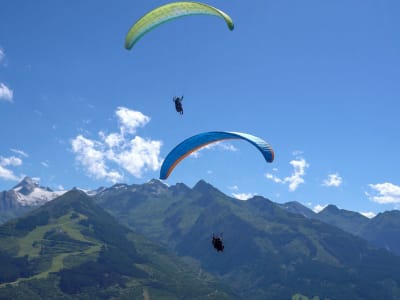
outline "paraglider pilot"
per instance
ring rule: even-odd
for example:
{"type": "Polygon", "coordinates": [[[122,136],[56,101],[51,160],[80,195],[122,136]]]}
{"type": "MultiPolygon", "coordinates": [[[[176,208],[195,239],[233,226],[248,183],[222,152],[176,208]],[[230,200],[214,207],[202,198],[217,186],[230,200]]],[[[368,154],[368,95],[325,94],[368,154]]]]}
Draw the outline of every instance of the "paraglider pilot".
{"type": "Polygon", "coordinates": [[[183,106],[182,108],[183,94],[181,97],[177,97],[175,96],[174,95],[173,100],[175,104],[175,107],[176,111],[182,115],[183,115],[183,106]]]}
{"type": "Polygon", "coordinates": [[[222,238],[217,236],[213,234],[212,239],[212,243],[213,247],[218,251],[216,252],[223,252],[224,248],[224,247],[223,243],[222,238]]]}

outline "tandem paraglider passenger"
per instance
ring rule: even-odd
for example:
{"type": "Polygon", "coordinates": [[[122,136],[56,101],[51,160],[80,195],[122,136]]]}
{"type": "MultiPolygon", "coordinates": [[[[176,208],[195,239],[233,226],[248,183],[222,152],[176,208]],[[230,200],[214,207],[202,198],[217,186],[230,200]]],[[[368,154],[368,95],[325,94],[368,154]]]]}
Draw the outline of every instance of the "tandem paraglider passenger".
{"type": "Polygon", "coordinates": [[[224,248],[223,241],[222,242],[222,237],[217,236],[213,234],[212,239],[212,243],[213,247],[218,251],[216,252],[223,252],[224,248]]]}
{"type": "Polygon", "coordinates": [[[173,98],[174,104],[175,102],[175,107],[176,111],[182,115],[183,115],[183,105],[182,107],[183,96],[179,97],[174,96],[173,98]]]}

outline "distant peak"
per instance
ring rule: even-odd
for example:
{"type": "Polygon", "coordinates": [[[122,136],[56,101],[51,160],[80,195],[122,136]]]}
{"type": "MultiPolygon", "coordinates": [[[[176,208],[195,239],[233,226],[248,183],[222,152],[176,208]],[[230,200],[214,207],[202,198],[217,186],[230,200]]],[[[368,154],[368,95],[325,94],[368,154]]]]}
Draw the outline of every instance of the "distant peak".
{"type": "Polygon", "coordinates": [[[150,180],[147,184],[152,184],[161,185],[167,187],[168,187],[168,185],[162,181],[158,179],[154,179],[154,178],[150,180]]]}
{"type": "Polygon", "coordinates": [[[214,188],[211,184],[208,183],[204,180],[202,179],[198,181],[193,188],[193,189],[204,188],[204,187],[211,188],[209,187],[214,188]]]}
{"type": "Polygon", "coordinates": [[[118,183],[114,184],[112,187],[111,185],[111,189],[118,189],[116,190],[123,189],[127,189],[128,185],[127,187],[127,184],[121,183],[118,183]]]}
{"type": "Polygon", "coordinates": [[[24,195],[27,195],[31,193],[35,188],[39,187],[39,184],[33,180],[33,179],[27,176],[25,177],[24,177],[22,181],[12,188],[15,191],[20,193],[24,195]]]}
{"type": "Polygon", "coordinates": [[[157,179],[151,179],[151,180],[144,184],[143,187],[146,190],[154,194],[161,194],[168,190],[168,185],[161,181],[157,179]]]}
{"type": "Polygon", "coordinates": [[[186,184],[182,183],[177,183],[174,185],[170,187],[173,188],[180,188],[188,190],[190,189],[186,184]]]}
{"type": "Polygon", "coordinates": [[[294,205],[299,206],[297,205],[305,206],[300,203],[301,202],[295,201],[290,201],[283,204],[286,205],[294,205]]]}
{"type": "Polygon", "coordinates": [[[194,191],[197,191],[201,193],[208,193],[212,191],[217,192],[222,194],[224,194],[212,185],[204,180],[199,180],[195,185],[193,188],[194,191]]]}
{"type": "Polygon", "coordinates": [[[270,200],[259,195],[256,195],[246,201],[250,202],[248,203],[255,204],[270,205],[274,203],[270,200]]]}
{"type": "Polygon", "coordinates": [[[36,182],[31,178],[27,176],[25,176],[14,188],[21,186],[32,185],[34,185],[38,186],[38,183],[36,182]]]}
{"type": "Polygon", "coordinates": [[[143,185],[147,188],[154,189],[158,191],[164,190],[168,189],[168,185],[162,181],[158,179],[152,179],[143,185]]]}
{"type": "Polygon", "coordinates": [[[336,206],[332,204],[330,204],[324,208],[323,211],[326,211],[335,212],[339,211],[339,208],[336,206]]]}

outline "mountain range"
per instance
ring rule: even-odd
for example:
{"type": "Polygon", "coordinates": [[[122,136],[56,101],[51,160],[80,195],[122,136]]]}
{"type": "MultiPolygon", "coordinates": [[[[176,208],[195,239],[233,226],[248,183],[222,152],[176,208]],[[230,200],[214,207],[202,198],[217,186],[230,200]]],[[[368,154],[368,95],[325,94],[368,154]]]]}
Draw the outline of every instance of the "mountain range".
{"type": "MultiPolygon", "coordinates": [[[[298,214],[310,219],[316,219],[332,225],[352,234],[360,237],[366,240],[375,246],[384,248],[400,256],[400,216],[400,211],[396,210],[383,212],[370,219],[357,212],[337,208],[335,205],[328,205],[321,211],[317,213],[298,202],[293,201],[282,204],[274,203],[283,209],[291,213],[298,214]]],[[[61,195],[66,192],[65,190],[55,191],[47,187],[43,187],[29,177],[25,177],[22,181],[9,190],[0,193],[0,224],[10,219],[20,216],[29,211],[61,195]]],[[[121,189],[124,190],[128,189],[128,185],[124,184],[117,184],[109,188],[100,187],[95,190],[83,190],[87,195],[92,196],[111,190],[121,189]]],[[[149,183],[160,183],[164,186],[160,181],[153,179],[149,183]]],[[[134,185],[136,189],[142,185],[134,185]]],[[[183,186],[183,183],[176,186],[183,186]]]]}
{"type": "MultiPolygon", "coordinates": [[[[117,220],[120,225],[114,225],[115,231],[130,232],[127,236],[137,236],[135,247],[146,249],[151,242],[163,253],[172,253],[178,263],[186,266],[188,274],[204,274],[212,285],[196,283],[197,288],[188,293],[211,297],[262,299],[338,299],[396,299],[400,297],[400,257],[395,255],[400,216],[397,211],[382,213],[371,220],[357,213],[339,209],[332,205],[317,214],[297,202],[278,204],[259,196],[243,201],[229,197],[201,179],[192,189],[181,182],[170,187],[156,179],[147,183],[130,185],[120,184],[90,192],[85,192],[75,189],[42,206],[32,206],[30,213],[18,211],[19,216],[24,216],[10,221],[0,227],[0,232],[9,232],[0,236],[0,255],[16,264],[28,267],[8,280],[8,293],[14,293],[13,285],[24,286],[33,294],[31,281],[47,274],[46,280],[52,281],[53,292],[66,294],[61,288],[62,274],[77,275],[69,269],[76,267],[81,271],[79,265],[70,264],[79,254],[84,262],[90,259],[94,247],[110,242],[96,235],[94,245],[84,244],[94,241],[85,227],[81,227],[90,211],[103,211],[98,215],[107,215],[105,224],[96,217],[100,229],[117,220]],[[47,249],[41,240],[59,239],[59,229],[74,214],[76,220],[75,229],[61,229],[69,235],[60,240],[75,238],[77,245],[66,252],[61,248],[61,252],[46,261],[38,249],[47,249]],[[71,198],[85,198],[90,205],[85,213],[58,208],[60,217],[52,212],[45,222],[34,216],[43,214],[42,209],[53,211],[54,203],[65,203],[71,198]],[[225,245],[225,252],[217,253],[211,246],[212,233],[222,235],[225,245]],[[41,267],[31,272],[29,262],[41,267]],[[218,297],[211,293],[213,288],[221,292],[218,297]],[[20,236],[22,240],[11,242],[13,236],[20,236]],[[18,254],[10,257],[10,247],[18,254]],[[32,236],[39,237],[33,247],[32,236]],[[16,228],[24,229],[23,233],[16,233],[16,228]],[[2,254],[2,248],[7,254],[2,254]]],[[[126,284],[117,279],[118,284],[108,286],[100,293],[130,293],[122,288],[126,284]]],[[[149,290],[149,283],[142,284],[136,292],[146,290],[153,295],[158,292],[164,295],[166,286],[160,276],[158,285],[163,287],[160,291],[149,290]]],[[[92,281],[82,293],[90,293],[92,285],[100,284],[92,281]]],[[[169,293],[176,295],[183,293],[175,286],[169,293]]],[[[121,273],[119,279],[131,275],[121,273]]],[[[194,283],[198,277],[190,275],[194,283]]],[[[151,255],[144,261],[153,261],[151,255]]],[[[134,278],[126,282],[136,282],[134,278]]]]}
{"type": "Polygon", "coordinates": [[[343,230],[366,240],[374,246],[384,248],[400,256],[400,211],[396,210],[383,212],[370,219],[357,212],[337,208],[335,205],[327,205],[323,210],[318,213],[313,212],[313,211],[297,202],[290,202],[280,205],[281,207],[290,212],[300,214],[311,219],[316,219],[335,226],[343,230]]]}
{"type": "Polygon", "coordinates": [[[186,264],[170,252],[119,224],[113,217],[98,206],[82,191],[72,190],[34,210],[23,217],[8,222],[0,227],[0,299],[171,299],[178,295],[187,299],[235,299],[234,295],[230,293],[210,275],[186,264]]]}
{"type": "Polygon", "coordinates": [[[399,294],[399,276],[400,258],[383,249],[379,250],[371,246],[364,240],[336,227],[316,219],[307,218],[302,215],[289,212],[270,200],[257,196],[244,202],[227,196],[211,185],[201,180],[192,189],[181,183],[169,187],[156,179],[142,185],[117,185],[103,191],[94,197],[95,202],[108,211],[124,224],[171,249],[180,256],[192,258],[202,268],[217,276],[232,288],[241,298],[260,299],[288,299],[299,293],[308,297],[318,296],[322,299],[381,299],[399,294]],[[222,233],[225,244],[225,250],[223,255],[218,256],[210,245],[212,233],[222,233]]]}
{"type": "Polygon", "coordinates": [[[19,216],[25,212],[40,206],[53,199],[63,194],[66,191],[54,191],[49,188],[40,186],[37,182],[33,180],[29,177],[25,177],[22,181],[9,190],[0,193],[0,223],[17,216],[19,216]]]}

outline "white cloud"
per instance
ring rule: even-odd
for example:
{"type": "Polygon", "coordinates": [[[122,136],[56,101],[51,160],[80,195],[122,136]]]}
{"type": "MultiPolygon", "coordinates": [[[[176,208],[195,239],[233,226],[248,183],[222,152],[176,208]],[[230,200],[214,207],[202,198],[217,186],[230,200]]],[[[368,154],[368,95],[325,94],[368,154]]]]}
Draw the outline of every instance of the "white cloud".
{"type": "Polygon", "coordinates": [[[72,149],[76,156],[77,162],[83,166],[88,174],[97,179],[104,179],[115,183],[123,179],[123,173],[115,169],[110,168],[110,164],[114,164],[119,169],[123,169],[135,177],[141,177],[144,172],[149,170],[154,171],[159,170],[161,163],[160,155],[161,141],[152,140],[143,138],[137,135],[133,137],[131,135],[136,132],[137,127],[143,126],[149,122],[150,118],[137,111],[130,110],[122,107],[118,107],[116,113],[119,118],[119,132],[107,134],[103,132],[99,132],[99,140],[92,140],[80,135],[72,140],[72,149]]]}
{"type": "Polygon", "coordinates": [[[218,141],[218,142],[211,143],[205,146],[190,154],[191,157],[197,158],[201,156],[201,152],[205,150],[209,150],[218,149],[220,150],[234,152],[238,150],[238,149],[231,144],[227,142],[222,141],[218,141]]]}
{"type": "Polygon", "coordinates": [[[375,213],[371,212],[361,212],[359,213],[366,217],[370,219],[374,218],[376,215],[375,213]]]}
{"type": "Polygon", "coordinates": [[[343,180],[342,181],[342,177],[337,173],[333,174],[329,174],[327,179],[324,180],[322,185],[328,187],[337,187],[341,185],[343,180]]]}
{"type": "Polygon", "coordinates": [[[3,83],[0,82],[0,101],[3,100],[10,102],[14,101],[13,100],[13,90],[12,90],[3,83]]]}
{"type": "Polygon", "coordinates": [[[20,179],[10,170],[5,168],[0,165],[0,177],[1,179],[10,180],[18,181],[20,179]]]}
{"type": "Polygon", "coordinates": [[[386,183],[373,184],[369,184],[369,187],[373,190],[372,194],[368,193],[365,194],[373,201],[382,204],[396,203],[400,203],[400,186],[390,183],[386,182],[386,183]]]}
{"type": "Polygon", "coordinates": [[[22,165],[22,161],[21,159],[14,156],[8,157],[4,157],[0,156],[0,178],[2,179],[9,180],[13,180],[17,181],[21,179],[21,177],[16,176],[12,170],[8,167],[18,166],[22,165]]]}
{"type": "Polygon", "coordinates": [[[257,194],[253,193],[232,193],[233,197],[239,200],[247,200],[255,196],[257,194]]]}
{"type": "Polygon", "coordinates": [[[21,150],[17,149],[10,148],[12,149],[9,150],[24,157],[29,157],[29,155],[25,152],[21,150]]]}
{"type": "Polygon", "coordinates": [[[41,179],[40,177],[32,177],[32,179],[31,177],[32,181],[38,184],[39,184],[39,183],[41,179]]]}
{"type": "Polygon", "coordinates": [[[108,135],[107,135],[102,132],[100,132],[99,135],[110,148],[116,147],[120,145],[124,142],[123,136],[121,134],[117,133],[112,133],[108,135]]]}
{"type": "Polygon", "coordinates": [[[40,111],[36,109],[35,108],[33,112],[40,117],[44,116],[42,115],[44,114],[40,111]]]}
{"type": "Polygon", "coordinates": [[[127,108],[123,107],[118,107],[116,113],[118,117],[121,127],[120,125],[121,133],[123,134],[128,133],[133,134],[135,133],[137,128],[139,127],[143,127],[145,125],[150,121],[150,117],[147,116],[138,111],[131,110],[127,108]]]}
{"type": "Polygon", "coordinates": [[[236,185],[232,185],[234,186],[229,186],[228,188],[233,191],[238,191],[239,189],[240,188],[236,185]]]}
{"type": "Polygon", "coordinates": [[[22,161],[21,159],[14,156],[8,157],[4,157],[0,156],[0,165],[3,166],[18,166],[22,165],[22,161]]]}
{"type": "Polygon", "coordinates": [[[216,146],[220,148],[222,150],[224,150],[234,152],[238,150],[238,149],[231,144],[226,142],[217,142],[216,146]]]}
{"type": "Polygon", "coordinates": [[[0,47],[0,62],[2,62],[5,57],[5,53],[3,48],[0,47]]]}
{"type": "Polygon", "coordinates": [[[92,176],[96,179],[105,179],[112,182],[116,182],[124,177],[118,172],[114,170],[108,172],[108,168],[106,165],[106,159],[105,154],[103,151],[103,145],[97,141],[93,141],[82,136],[83,135],[79,135],[74,139],[72,140],[72,144],[73,152],[77,155],[76,160],[85,168],[87,173],[92,176]]]}
{"type": "Polygon", "coordinates": [[[43,166],[46,168],[50,167],[49,166],[49,165],[48,161],[42,161],[41,164],[43,166]]]}
{"type": "Polygon", "coordinates": [[[303,153],[304,152],[300,150],[296,150],[292,152],[292,155],[296,157],[298,157],[302,155],[303,153]]]}
{"type": "Polygon", "coordinates": [[[131,141],[125,141],[123,146],[116,150],[110,149],[107,152],[107,158],[113,161],[122,167],[130,173],[136,177],[140,177],[144,171],[150,170],[155,171],[159,169],[161,165],[161,161],[159,156],[161,145],[160,141],[147,140],[139,136],[135,136],[131,141]]]}
{"type": "Polygon", "coordinates": [[[235,185],[227,187],[232,191],[233,191],[231,195],[235,198],[239,200],[247,200],[255,196],[257,194],[255,193],[240,193],[239,191],[239,187],[236,185],[235,185]]]}
{"type": "Polygon", "coordinates": [[[294,160],[290,161],[290,163],[294,169],[291,175],[287,177],[283,178],[279,178],[279,177],[273,174],[269,173],[265,174],[266,178],[271,180],[275,182],[275,183],[288,184],[289,190],[290,191],[295,191],[298,187],[300,184],[304,183],[304,179],[303,178],[305,175],[305,171],[309,166],[305,159],[301,158],[302,159],[294,160]]]}
{"type": "Polygon", "coordinates": [[[319,205],[314,206],[313,210],[315,213],[319,213],[321,211],[326,207],[327,207],[327,205],[323,205],[317,204],[319,205]]]}

